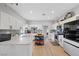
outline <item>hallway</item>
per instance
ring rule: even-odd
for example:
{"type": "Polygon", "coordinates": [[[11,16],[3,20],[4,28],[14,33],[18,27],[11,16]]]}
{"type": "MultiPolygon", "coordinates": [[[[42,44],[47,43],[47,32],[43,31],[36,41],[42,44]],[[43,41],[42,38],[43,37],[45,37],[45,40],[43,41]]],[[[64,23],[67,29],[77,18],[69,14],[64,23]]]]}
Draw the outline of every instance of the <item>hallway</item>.
{"type": "Polygon", "coordinates": [[[32,49],[32,55],[35,56],[68,56],[64,51],[64,49],[58,45],[50,43],[49,41],[45,41],[44,46],[36,46],[33,41],[33,49],[32,47],[33,51],[32,49]]]}

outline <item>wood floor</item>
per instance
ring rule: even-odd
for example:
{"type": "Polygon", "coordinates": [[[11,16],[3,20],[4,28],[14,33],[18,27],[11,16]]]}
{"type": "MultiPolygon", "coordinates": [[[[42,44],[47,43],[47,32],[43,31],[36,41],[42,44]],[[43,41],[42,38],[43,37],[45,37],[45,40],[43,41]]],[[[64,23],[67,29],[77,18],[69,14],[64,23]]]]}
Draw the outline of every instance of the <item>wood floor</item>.
{"type": "Polygon", "coordinates": [[[58,45],[54,45],[48,41],[45,41],[44,46],[38,46],[34,44],[34,41],[33,44],[32,50],[33,48],[32,52],[32,55],[35,56],[68,56],[64,51],[64,49],[58,45]]]}

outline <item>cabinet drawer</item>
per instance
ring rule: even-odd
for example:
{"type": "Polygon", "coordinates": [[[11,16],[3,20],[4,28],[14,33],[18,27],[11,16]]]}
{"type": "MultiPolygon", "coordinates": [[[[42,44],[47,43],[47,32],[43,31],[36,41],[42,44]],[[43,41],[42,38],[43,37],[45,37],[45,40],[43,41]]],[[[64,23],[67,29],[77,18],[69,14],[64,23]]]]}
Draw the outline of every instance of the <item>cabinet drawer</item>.
{"type": "Polygon", "coordinates": [[[71,43],[64,42],[64,50],[69,54],[73,56],[79,56],[79,52],[78,54],[79,50],[79,47],[77,47],[73,45],[69,44],[71,43]]]}

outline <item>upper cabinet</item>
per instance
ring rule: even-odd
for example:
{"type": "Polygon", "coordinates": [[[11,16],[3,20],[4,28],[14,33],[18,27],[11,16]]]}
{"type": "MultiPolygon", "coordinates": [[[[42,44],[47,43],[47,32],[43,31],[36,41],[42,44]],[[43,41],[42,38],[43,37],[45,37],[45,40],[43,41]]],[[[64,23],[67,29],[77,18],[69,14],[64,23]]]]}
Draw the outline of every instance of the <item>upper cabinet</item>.
{"type": "Polygon", "coordinates": [[[20,30],[21,27],[23,27],[23,22],[20,21],[20,20],[13,16],[4,12],[1,12],[0,15],[0,29],[9,29],[16,30],[20,30]]]}
{"type": "Polygon", "coordinates": [[[8,14],[1,12],[1,16],[0,23],[0,29],[9,29],[10,23],[10,18],[8,14]]]}

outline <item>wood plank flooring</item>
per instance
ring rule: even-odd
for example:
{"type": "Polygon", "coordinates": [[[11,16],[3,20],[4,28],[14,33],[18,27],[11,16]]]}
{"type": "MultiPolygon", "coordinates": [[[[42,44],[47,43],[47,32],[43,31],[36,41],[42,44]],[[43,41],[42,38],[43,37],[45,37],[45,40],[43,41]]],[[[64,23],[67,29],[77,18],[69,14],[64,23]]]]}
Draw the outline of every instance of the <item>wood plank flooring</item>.
{"type": "Polygon", "coordinates": [[[33,41],[32,54],[34,56],[69,56],[63,51],[65,50],[61,47],[57,45],[58,46],[55,46],[48,41],[45,41],[44,46],[38,46],[34,44],[34,43],[33,41]]]}

